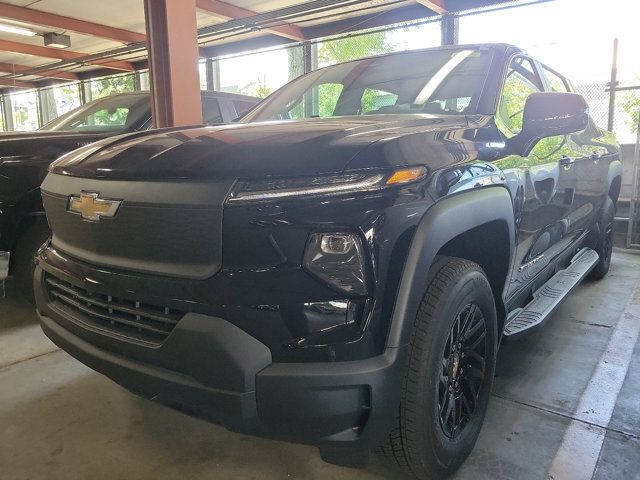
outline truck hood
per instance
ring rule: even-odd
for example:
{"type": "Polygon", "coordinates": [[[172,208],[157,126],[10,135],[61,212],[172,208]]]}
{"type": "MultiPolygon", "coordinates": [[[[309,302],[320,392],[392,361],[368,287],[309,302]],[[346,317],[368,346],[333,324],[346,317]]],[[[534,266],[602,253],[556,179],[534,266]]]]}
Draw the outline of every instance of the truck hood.
{"type": "Polygon", "coordinates": [[[348,117],[255,123],[181,129],[134,134],[108,139],[72,153],[56,162],[50,170],[54,173],[89,178],[133,180],[262,178],[272,176],[302,176],[342,172],[351,168],[379,168],[408,164],[425,163],[425,153],[442,150],[451,161],[450,147],[461,150],[455,139],[464,137],[463,133],[453,134],[467,129],[468,122],[464,116],[443,116],[411,114],[348,117]]]}
{"type": "Polygon", "coordinates": [[[93,134],[82,134],[70,132],[40,131],[34,131],[30,132],[8,132],[0,134],[0,158],[4,158],[9,157],[21,159],[27,159],[33,157],[40,159],[48,159],[53,160],[61,155],[93,142],[107,137],[105,133],[93,134]]]}

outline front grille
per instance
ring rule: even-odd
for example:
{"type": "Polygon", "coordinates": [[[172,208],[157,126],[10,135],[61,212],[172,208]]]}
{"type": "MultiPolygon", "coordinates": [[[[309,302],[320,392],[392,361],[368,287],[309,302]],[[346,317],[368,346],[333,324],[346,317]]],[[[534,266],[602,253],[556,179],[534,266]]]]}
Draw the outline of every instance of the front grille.
{"type": "Polygon", "coordinates": [[[42,196],[48,222],[52,230],[52,245],[57,249],[79,260],[113,269],[132,271],[160,276],[199,279],[209,278],[218,272],[221,266],[222,250],[222,214],[224,199],[229,188],[227,184],[193,184],[189,182],[159,182],[101,181],[52,175],[48,180],[47,187],[42,189],[42,196]],[[89,222],[80,215],[68,211],[69,195],[77,195],[83,190],[97,193],[102,199],[114,199],[122,201],[115,216],[89,222]]]}
{"type": "Polygon", "coordinates": [[[84,324],[96,330],[108,332],[147,344],[158,345],[170,334],[184,313],[164,307],[155,306],[133,300],[118,298],[109,295],[93,293],[47,274],[45,278],[45,283],[52,306],[61,312],[69,315],[71,319],[84,324]]]}

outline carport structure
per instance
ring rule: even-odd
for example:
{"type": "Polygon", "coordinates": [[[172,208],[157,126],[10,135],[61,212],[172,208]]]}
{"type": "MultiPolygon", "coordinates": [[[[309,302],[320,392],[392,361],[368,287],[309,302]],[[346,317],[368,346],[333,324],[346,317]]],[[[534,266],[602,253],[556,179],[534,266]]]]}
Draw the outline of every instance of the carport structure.
{"type": "MultiPolygon", "coordinates": [[[[307,0],[299,3],[283,0],[0,0],[0,121],[2,130],[32,129],[81,104],[108,93],[151,89],[155,127],[190,125],[202,122],[199,89],[235,91],[263,96],[292,78],[338,60],[322,56],[333,44],[344,58],[356,58],[380,51],[345,51],[359,44],[349,39],[370,38],[383,31],[412,30],[408,43],[393,46],[398,49],[458,43],[463,19],[480,12],[508,11],[548,0],[307,0]],[[279,53],[282,62],[270,65],[279,72],[274,82],[259,81],[247,92],[242,65],[279,53]],[[68,35],[70,44],[66,49],[42,44],[45,33],[68,35]]],[[[31,305],[9,292],[7,299],[0,298],[0,446],[0,478],[268,478],[312,478],[373,479],[398,477],[378,464],[363,472],[321,463],[314,448],[242,436],[132,396],[53,346],[42,334],[31,305]]],[[[629,325],[640,318],[640,256],[620,251],[615,254],[612,275],[601,283],[588,283],[565,302],[546,328],[528,339],[502,346],[488,417],[475,451],[455,477],[461,479],[636,478],[640,469],[640,345],[630,340],[629,325]],[[624,355],[631,358],[628,373],[616,362],[624,355]],[[591,396],[605,378],[604,395],[591,396]],[[603,416],[593,398],[611,409],[603,416]]]]}
{"type": "MultiPolygon", "coordinates": [[[[134,89],[148,87],[152,92],[155,125],[165,126],[201,123],[201,114],[197,91],[200,84],[198,65],[199,58],[206,81],[202,85],[209,89],[218,89],[216,59],[223,56],[273,47],[300,47],[301,68],[295,73],[304,73],[314,68],[313,45],[319,39],[416,20],[441,22],[441,43],[455,43],[457,39],[457,13],[491,5],[500,8],[519,4],[502,0],[314,0],[300,3],[284,1],[156,0],[135,1],[119,0],[104,2],[85,0],[79,10],[78,2],[70,0],[42,0],[37,3],[15,0],[0,3],[0,92],[34,91],[37,96],[35,103],[38,119],[31,125],[42,125],[62,112],[56,109],[51,87],[71,82],[76,85],[80,104],[94,97],[89,84],[90,79],[118,74],[132,74],[134,89]],[[43,46],[43,38],[49,33],[67,35],[71,45],[66,48],[53,45],[43,46]]],[[[21,129],[15,125],[11,97],[3,95],[3,124],[5,130],[21,129]]]]}

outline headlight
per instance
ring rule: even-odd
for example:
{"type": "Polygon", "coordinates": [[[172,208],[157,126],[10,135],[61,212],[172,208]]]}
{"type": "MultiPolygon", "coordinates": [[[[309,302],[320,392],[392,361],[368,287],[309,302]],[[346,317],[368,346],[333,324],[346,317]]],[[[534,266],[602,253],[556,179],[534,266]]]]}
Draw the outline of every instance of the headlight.
{"type": "Polygon", "coordinates": [[[355,234],[335,233],[312,233],[310,237],[305,251],[303,265],[307,271],[331,286],[341,291],[356,295],[365,295],[367,291],[367,277],[362,245],[359,237],[355,234]]]}
{"type": "Polygon", "coordinates": [[[397,185],[405,184],[419,180],[426,176],[427,170],[425,166],[419,166],[386,172],[319,176],[315,177],[268,180],[242,181],[237,183],[227,201],[231,202],[252,201],[259,201],[293,197],[320,195],[332,195],[355,192],[373,191],[397,185]]]}

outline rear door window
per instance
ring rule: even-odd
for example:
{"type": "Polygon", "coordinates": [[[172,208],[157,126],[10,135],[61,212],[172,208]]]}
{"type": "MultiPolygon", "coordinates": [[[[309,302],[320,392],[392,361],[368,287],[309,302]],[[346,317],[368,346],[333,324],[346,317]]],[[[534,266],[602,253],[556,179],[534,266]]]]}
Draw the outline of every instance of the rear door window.
{"type": "Polygon", "coordinates": [[[242,115],[252,108],[255,104],[255,102],[252,102],[244,100],[233,100],[232,103],[236,112],[237,116],[241,116],[242,115]]]}
{"type": "Polygon", "coordinates": [[[220,105],[217,99],[209,97],[205,97],[202,99],[203,121],[204,124],[211,124],[222,123],[224,122],[223,117],[221,110],[220,105]]]}
{"type": "Polygon", "coordinates": [[[563,77],[557,73],[543,66],[543,73],[546,78],[551,91],[556,92],[570,92],[567,80],[563,77]]]}

